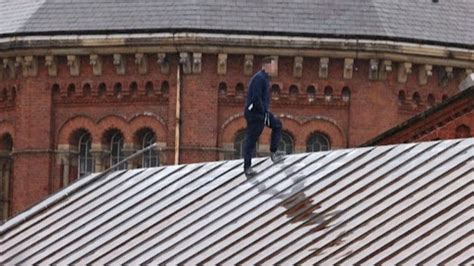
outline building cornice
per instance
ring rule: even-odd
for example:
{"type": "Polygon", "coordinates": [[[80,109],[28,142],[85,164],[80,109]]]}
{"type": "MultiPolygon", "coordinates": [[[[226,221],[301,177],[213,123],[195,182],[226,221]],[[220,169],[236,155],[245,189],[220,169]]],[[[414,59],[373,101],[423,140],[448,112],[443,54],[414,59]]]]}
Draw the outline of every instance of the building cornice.
{"type": "Polygon", "coordinates": [[[408,61],[418,64],[429,64],[468,68],[474,68],[474,49],[468,49],[453,47],[403,42],[376,40],[324,38],[306,37],[276,36],[241,35],[201,33],[155,33],[151,34],[121,34],[99,35],[65,35],[8,37],[0,38],[0,57],[7,57],[29,55],[66,55],[73,54],[78,55],[128,53],[174,53],[185,52],[239,54],[294,56],[342,58],[367,59],[386,59],[399,62],[408,61]]]}

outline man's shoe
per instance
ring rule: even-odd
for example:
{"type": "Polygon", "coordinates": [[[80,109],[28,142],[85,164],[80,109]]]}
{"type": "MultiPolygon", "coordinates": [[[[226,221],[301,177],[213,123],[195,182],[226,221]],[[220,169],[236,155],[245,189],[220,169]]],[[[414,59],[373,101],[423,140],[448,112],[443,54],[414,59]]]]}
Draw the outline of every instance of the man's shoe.
{"type": "Polygon", "coordinates": [[[273,163],[278,163],[282,162],[285,158],[284,159],[284,154],[282,152],[278,152],[278,151],[276,152],[272,152],[270,156],[273,163]]]}
{"type": "Polygon", "coordinates": [[[247,178],[250,178],[258,174],[257,173],[257,172],[250,167],[246,169],[245,168],[244,173],[247,178]]]}

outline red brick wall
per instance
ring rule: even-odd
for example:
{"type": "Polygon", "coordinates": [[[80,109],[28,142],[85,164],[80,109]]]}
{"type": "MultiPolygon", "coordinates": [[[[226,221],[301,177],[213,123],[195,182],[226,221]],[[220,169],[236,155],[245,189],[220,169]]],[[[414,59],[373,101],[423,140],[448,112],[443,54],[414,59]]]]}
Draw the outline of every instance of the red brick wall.
{"type": "MultiPolygon", "coordinates": [[[[103,57],[103,75],[94,76],[87,56],[81,56],[80,77],[71,77],[64,55],[58,57],[58,77],[49,77],[42,56],[38,62],[39,70],[37,77],[10,79],[4,77],[0,82],[0,94],[3,88],[18,87],[16,99],[8,104],[0,100],[0,132],[7,123],[13,125],[14,147],[13,213],[24,209],[61,186],[61,167],[54,152],[61,144],[70,144],[70,137],[74,130],[84,127],[92,133],[94,143],[100,143],[105,131],[115,127],[123,131],[126,142],[134,142],[134,134],[141,128],[147,126],[154,130],[160,142],[165,142],[167,147],[165,164],[174,164],[175,119],[178,54],[169,55],[170,65],[170,74],[162,74],[155,54],[148,54],[148,74],[138,74],[134,55],[126,55],[126,75],[117,75],[111,54],[103,57]],[[155,91],[153,95],[145,95],[145,84],[149,81],[153,82],[155,91]],[[99,97],[98,87],[102,83],[106,83],[107,91],[105,96],[99,97]],[[169,83],[169,92],[165,95],[159,93],[164,80],[169,83]],[[129,87],[132,82],[137,82],[138,87],[137,96],[132,96],[129,87]],[[119,82],[122,86],[121,96],[114,95],[114,85],[119,82]],[[87,82],[91,87],[90,95],[83,95],[83,87],[87,82]],[[75,84],[75,94],[68,95],[69,84],[75,84]],[[54,84],[59,84],[59,92],[51,91],[54,84]],[[37,153],[23,153],[32,149],[37,153]]],[[[455,69],[454,77],[445,88],[439,84],[440,71],[435,67],[427,85],[418,86],[418,66],[414,65],[406,85],[397,82],[397,63],[393,62],[393,70],[384,81],[368,81],[369,60],[355,60],[352,79],[343,79],[344,59],[329,59],[329,79],[318,78],[319,58],[304,58],[302,78],[293,78],[293,57],[279,57],[279,74],[270,81],[280,86],[281,94],[278,100],[271,100],[271,111],[280,116],[286,130],[294,138],[295,146],[304,149],[309,135],[317,131],[326,133],[331,140],[333,148],[353,147],[366,141],[426,108],[426,99],[429,93],[433,93],[439,103],[443,94],[454,95],[461,77],[459,71],[455,69]],[[306,90],[309,85],[314,85],[317,89],[315,102],[309,103],[306,90]],[[411,96],[416,90],[421,94],[422,106],[418,107],[411,104],[411,96]],[[347,103],[341,99],[341,89],[347,86],[351,91],[351,100],[347,103]],[[398,104],[398,90],[406,90],[408,103],[403,105],[398,104]],[[329,102],[324,100],[324,89],[327,85],[333,88],[333,99],[329,102]],[[294,100],[289,97],[289,87],[294,84],[300,92],[294,100]]],[[[247,88],[250,77],[243,74],[244,55],[228,55],[226,75],[217,75],[217,54],[202,54],[202,72],[198,74],[184,74],[183,78],[180,163],[219,160],[219,153],[215,150],[232,141],[237,131],[246,127],[241,115],[244,99],[235,96],[235,87],[240,81],[247,88]],[[217,94],[220,81],[227,83],[227,95],[222,97],[217,94]]],[[[261,56],[254,56],[254,73],[260,69],[261,56]]],[[[268,145],[269,133],[266,129],[260,142],[268,145]]]]}

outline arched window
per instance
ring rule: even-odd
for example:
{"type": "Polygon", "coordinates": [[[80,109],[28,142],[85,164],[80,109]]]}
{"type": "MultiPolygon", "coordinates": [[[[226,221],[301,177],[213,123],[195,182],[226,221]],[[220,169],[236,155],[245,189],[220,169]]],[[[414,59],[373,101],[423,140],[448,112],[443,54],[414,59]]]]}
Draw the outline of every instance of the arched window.
{"type": "Polygon", "coordinates": [[[307,142],[306,148],[307,152],[314,152],[325,151],[330,150],[330,143],[329,139],[325,134],[319,133],[312,133],[307,142]]]}
{"type": "Polygon", "coordinates": [[[169,85],[168,81],[163,81],[161,85],[161,93],[164,94],[168,94],[169,90],[169,85]]]}
{"type": "Polygon", "coordinates": [[[105,97],[106,95],[107,88],[105,83],[101,83],[99,86],[98,93],[99,97],[105,97]]]}
{"type": "Polygon", "coordinates": [[[328,86],[327,87],[326,86],[324,90],[325,100],[327,101],[331,101],[332,97],[333,91],[332,87],[328,86]]]}
{"type": "Polygon", "coordinates": [[[405,91],[401,90],[402,91],[399,91],[398,98],[398,102],[401,106],[402,105],[406,102],[406,96],[405,91]]]}
{"type": "MultiPolygon", "coordinates": [[[[111,166],[123,160],[125,157],[123,150],[124,140],[123,135],[120,131],[116,129],[113,129],[108,132],[108,137],[110,148],[111,153],[110,156],[110,162],[111,166]]],[[[122,163],[124,164],[119,165],[116,169],[127,169],[127,163],[122,163]]]]}
{"type": "Polygon", "coordinates": [[[11,99],[14,100],[16,99],[17,88],[14,86],[11,88],[11,99]]]}
{"type": "Polygon", "coordinates": [[[291,85],[289,89],[290,100],[291,99],[296,99],[297,97],[299,92],[298,91],[298,87],[295,85],[291,85]]]}
{"type": "MultiPolygon", "coordinates": [[[[150,149],[143,154],[142,165],[144,167],[155,167],[160,165],[159,156],[158,152],[154,149],[150,149]]],[[[145,148],[155,143],[156,141],[156,137],[154,132],[148,129],[147,129],[143,131],[142,135],[142,148],[145,148]]]]}
{"type": "Polygon", "coordinates": [[[277,84],[273,84],[271,87],[271,97],[276,100],[278,100],[280,95],[280,86],[277,84]]]}
{"type": "Polygon", "coordinates": [[[417,92],[415,92],[412,97],[413,102],[418,106],[421,104],[421,97],[419,93],[417,92]]]}
{"type": "Polygon", "coordinates": [[[9,216],[10,202],[10,191],[12,172],[12,159],[11,154],[13,146],[13,140],[10,134],[7,133],[0,137],[0,152],[4,154],[2,160],[0,160],[0,221],[6,220],[9,216]]]}
{"type": "Polygon", "coordinates": [[[149,80],[146,84],[145,89],[146,96],[153,96],[154,92],[154,87],[152,82],[150,81],[149,80]]]}
{"type": "Polygon", "coordinates": [[[292,154],[294,150],[294,143],[293,139],[290,134],[286,133],[287,132],[282,132],[280,141],[278,149],[280,151],[284,151],[286,155],[287,154],[292,154]]]}
{"type": "Polygon", "coordinates": [[[79,148],[78,167],[78,176],[80,177],[85,176],[91,174],[94,170],[94,161],[91,152],[90,153],[91,147],[91,143],[92,141],[91,136],[89,132],[83,132],[79,139],[78,148],[79,148]]]}
{"type": "MultiPolygon", "coordinates": [[[[239,159],[244,157],[244,150],[246,133],[245,130],[239,131],[236,135],[234,143],[234,159],[239,159]]],[[[258,149],[259,144],[257,143],[255,149],[253,152],[253,156],[256,156],[256,152],[258,149]]]]}
{"type": "Polygon", "coordinates": [[[309,87],[308,85],[306,92],[307,92],[308,100],[309,102],[313,102],[315,100],[316,96],[316,88],[314,86],[310,85],[309,87]]]}
{"type": "Polygon", "coordinates": [[[220,84],[219,82],[218,91],[218,95],[221,97],[223,97],[227,95],[227,84],[225,82],[221,82],[220,84]]]}
{"type": "Polygon", "coordinates": [[[345,103],[346,102],[350,101],[351,96],[351,92],[349,88],[350,87],[344,87],[342,90],[342,99],[345,103]]]}
{"type": "Polygon", "coordinates": [[[245,88],[243,84],[244,83],[238,83],[236,86],[235,92],[236,90],[236,96],[239,97],[244,97],[245,93],[245,88]]]}
{"type": "Polygon", "coordinates": [[[86,96],[90,96],[92,91],[91,87],[89,83],[86,83],[83,87],[83,95],[86,96]]]}
{"type": "Polygon", "coordinates": [[[133,81],[135,82],[131,82],[129,86],[130,95],[133,97],[137,97],[138,95],[138,87],[137,82],[133,81]]]}
{"type": "Polygon", "coordinates": [[[430,106],[434,106],[436,102],[435,97],[433,94],[429,94],[427,100],[427,101],[429,105],[430,106]]]}
{"type": "Polygon", "coordinates": [[[75,85],[73,84],[69,84],[67,91],[67,96],[70,97],[74,95],[75,93],[75,85]]]}
{"type": "Polygon", "coordinates": [[[7,88],[3,88],[2,95],[3,100],[7,101],[8,99],[8,92],[7,88]]]}
{"type": "Polygon", "coordinates": [[[53,84],[52,89],[51,87],[52,94],[54,97],[58,97],[56,96],[60,95],[60,88],[58,84],[53,84]]]}
{"type": "Polygon", "coordinates": [[[114,96],[115,96],[119,98],[121,97],[122,91],[122,84],[120,83],[116,83],[114,87],[114,96]]]}
{"type": "Polygon", "coordinates": [[[472,137],[471,130],[467,125],[462,124],[456,128],[455,137],[458,138],[468,138],[472,137]]]}

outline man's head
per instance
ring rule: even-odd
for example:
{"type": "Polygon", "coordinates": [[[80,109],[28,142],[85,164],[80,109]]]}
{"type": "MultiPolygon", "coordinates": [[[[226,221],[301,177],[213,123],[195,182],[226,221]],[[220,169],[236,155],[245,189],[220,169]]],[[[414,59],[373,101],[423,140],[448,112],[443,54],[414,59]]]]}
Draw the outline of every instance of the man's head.
{"type": "Polygon", "coordinates": [[[274,58],[270,57],[264,57],[262,60],[262,70],[263,70],[267,73],[271,74],[275,74],[276,70],[276,61],[274,58]]]}

